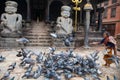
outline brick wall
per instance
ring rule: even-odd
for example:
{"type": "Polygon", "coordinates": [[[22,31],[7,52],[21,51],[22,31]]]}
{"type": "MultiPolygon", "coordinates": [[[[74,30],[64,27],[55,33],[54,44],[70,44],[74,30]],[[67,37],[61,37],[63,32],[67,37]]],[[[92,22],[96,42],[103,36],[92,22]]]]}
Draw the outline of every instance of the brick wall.
{"type": "Polygon", "coordinates": [[[102,3],[102,6],[108,9],[107,16],[107,18],[103,18],[103,25],[106,24],[106,25],[115,24],[115,34],[114,32],[115,36],[120,33],[120,0],[117,0],[117,3],[112,3],[112,0],[109,0],[108,3],[108,5],[104,6],[104,3],[102,3]],[[116,16],[115,17],[111,17],[111,11],[112,13],[111,8],[116,8],[116,16]]]}

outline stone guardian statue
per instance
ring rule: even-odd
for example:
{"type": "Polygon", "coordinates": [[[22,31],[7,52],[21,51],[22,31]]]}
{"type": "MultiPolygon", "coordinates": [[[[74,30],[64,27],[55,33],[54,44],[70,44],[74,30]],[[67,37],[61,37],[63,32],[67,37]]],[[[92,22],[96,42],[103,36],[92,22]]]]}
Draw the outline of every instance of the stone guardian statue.
{"type": "Polygon", "coordinates": [[[73,30],[73,26],[72,25],[73,23],[71,18],[69,18],[70,16],[70,12],[71,8],[68,6],[62,6],[61,9],[61,16],[57,18],[57,21],[56,30],[57,28],[56,32],[57,34],[61,34],[66,35],[71,34],[73,30]]]}
{"type": "Polygon", "coordinates": [[[16,13],[17,12],[17,8],[18,4],[16,2],[12,1],[8,1],[4,4],[6,5],[5,10],[5,14],[4,12],[1,16],[1,26],[3,30],[1,32],[1,36],[4,37],[18,37],[22,34],[21,29],[22,31],[22,16],[21,15],[16,13]]]}

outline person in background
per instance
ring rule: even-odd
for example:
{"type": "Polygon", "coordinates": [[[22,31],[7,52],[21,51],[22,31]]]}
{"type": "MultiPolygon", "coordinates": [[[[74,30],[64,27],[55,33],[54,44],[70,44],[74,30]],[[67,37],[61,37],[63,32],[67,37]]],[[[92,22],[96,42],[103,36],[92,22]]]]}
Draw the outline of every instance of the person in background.
{"type": "Polygon", "coordinates": [[[113,36],[111,36],[109,32],[105,31],[103,34],[103,38],[99,44],[104,44],[106,51],[107,49],[107,54],[105,54],[103,60],[104,58],[105,62],[104,66],[108,66],[109,67],[111,63],[114,63],[110,60],[108,59],[112,57],[112,55],[117,55],[116,45],[116,41],[113,36]]]}

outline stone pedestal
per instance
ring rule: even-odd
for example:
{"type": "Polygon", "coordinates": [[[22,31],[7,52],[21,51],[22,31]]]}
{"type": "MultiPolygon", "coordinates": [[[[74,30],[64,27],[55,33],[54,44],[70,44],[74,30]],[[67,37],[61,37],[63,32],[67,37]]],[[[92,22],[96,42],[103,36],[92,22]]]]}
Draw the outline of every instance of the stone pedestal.
{"type": "Polygon", "coordinates": [[[64,38],[56,38],[58,39],[53,39],[52,42],[52,46],[57,47],[61,48],[59,47],[66,48],[74,48],[75,46],[75,41],[71,42],[71,46],[67,47],[68,46],[65,46],[63,39],[64,38]]]}
{"type": "Polygon", "coordinates": [[[6,48],[4,49],[8,48],[12,49],[13,48],[17,48],[23,46],[21,45],[17,42],[16,41],[17,38],[0,38],[0,47],[2,48],[6,48]]]}

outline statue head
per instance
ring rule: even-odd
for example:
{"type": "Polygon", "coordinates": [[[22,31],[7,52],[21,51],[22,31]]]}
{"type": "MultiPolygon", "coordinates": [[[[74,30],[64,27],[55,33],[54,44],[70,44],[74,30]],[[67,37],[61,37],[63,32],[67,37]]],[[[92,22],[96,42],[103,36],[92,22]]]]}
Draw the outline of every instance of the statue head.
{"type": "Polygon", "coordinates": [[[70,17],[70,12],[66,11],[62,11],[61,14],[61,16],[66,18],[70,17]]]}
{"type": "Polygon", "coordinates": [[[70,12],[71,8],[68,6],[62,6],[61,9],[61,16],[65,17],[66,18],[70,17],[70,12]]]}
{"type": "Polygon", "coordinates": [[[17,12],[17,8],[18,4],[14,1],[8,1],[4,4],[6,4],[5,11],[5,12],[9,13],[13,13],[17,12]]]}

